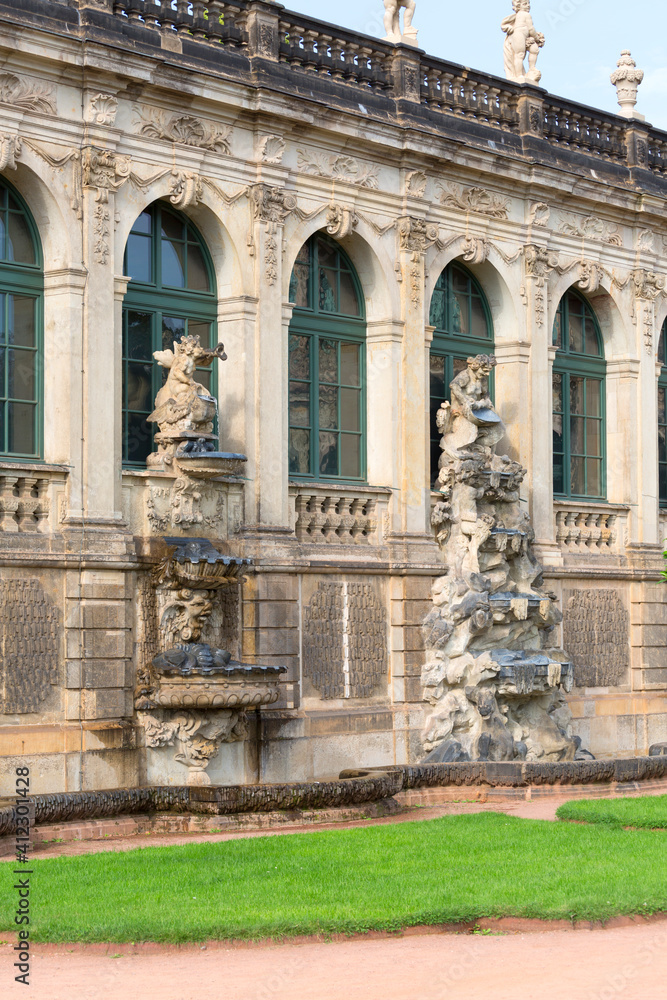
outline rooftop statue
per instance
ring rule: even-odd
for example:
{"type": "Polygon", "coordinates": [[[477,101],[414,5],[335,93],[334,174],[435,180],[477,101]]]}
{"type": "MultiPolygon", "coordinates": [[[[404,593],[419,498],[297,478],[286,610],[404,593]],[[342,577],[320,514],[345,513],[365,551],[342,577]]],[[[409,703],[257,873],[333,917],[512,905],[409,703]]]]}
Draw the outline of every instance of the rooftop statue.
{"type": "Polygon", "coordinates": [[[451,403],[445,401],[438,414],[442,453],[437,486],[440,496],[431,519],[447,570],[433,585],[433,607],[422,624],[427,657],[422,672],[423,698],[432,705],[423,736],[428,761],[502,760],[555,761],[587,757],[571,727],[571,714],[563,695],[573,687],[573,668],[566,653],[558,647],[555,630],[562,620],[554,595],[544,587],[542,568],[533,552],[534,536],[528,514],[523,509],[519,490],[526,471],[508,456],[495,453],[505,428],[490,399],[488,379],[497,362],[493,356],[481,355],[468,359],[467,366],[451,383],[451,403]]]}
{"type": "Polygon", "coordinates": [[[402,42],[406,44],[417,45],[417,30],[411,26],[416,6],[415,0],[384,0],[385,13],[384,18],[384,25],[386,33],[385,40],[397,44],[402,42]],[[405,11],[403,33],[400,29],[400,13],[402,7],[405,11]]]}
{"type": "Polygon", "coordinates": [[[513,0],[514,13],[503,20],[501,27],[507,36],[504,47],[505,72],[508,79],[521,83],[528,82],[538,84],[541,79],[541,74],[536,65],[540,49],[545,43],[545,36],[535,29],[530,11],[530,0],[513,0]],[[525,71],[525,61],[528,57],[528,72],[525,71]]]}

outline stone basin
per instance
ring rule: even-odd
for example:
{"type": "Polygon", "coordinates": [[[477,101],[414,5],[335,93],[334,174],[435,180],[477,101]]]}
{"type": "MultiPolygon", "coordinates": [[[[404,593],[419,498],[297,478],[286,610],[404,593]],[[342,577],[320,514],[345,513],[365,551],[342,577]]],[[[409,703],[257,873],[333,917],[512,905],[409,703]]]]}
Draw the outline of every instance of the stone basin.
{"type": "Polygon", "coordinates": [[[547,651],[538,652],[515,651],[503,649],[497,649],[490,652],[490,657],[499,667],[497,677],[499,694],[519,697],[534,693],[547,692],[561,685],[567,693],[572,689],[574,678],[572,662],[562,662],[549,656],[547,651]]]}
{"type": "Polygon", "coordinates": [[[287,671],[285,666],[266,666],[231,663],[226,667],[216,667],[206,672],[194,671],[187,676],[179,672],[166,674],[160,671],[159,686],[153,697],[154,704],[166,708],[254,708],[274,704],[279,698],[279,686],[280,676],[287,671]]]}
{"type": "Polygon", "coordinates": [[[227,480],[239,480],[243,478],[247,456],[241,454],[209,451],[177,454],[176,461],[181,471],[191,477],[197,479],[223,478],[227,480]]]}

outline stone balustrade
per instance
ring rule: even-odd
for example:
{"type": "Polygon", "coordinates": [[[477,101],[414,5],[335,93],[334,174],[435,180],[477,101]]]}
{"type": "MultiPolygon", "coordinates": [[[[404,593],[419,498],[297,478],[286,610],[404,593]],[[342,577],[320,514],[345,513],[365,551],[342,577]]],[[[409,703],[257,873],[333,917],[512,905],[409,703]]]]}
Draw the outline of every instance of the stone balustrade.
{"type": "Polygon", "coordinates": [[[567,502],[563,501],[554,503],[556,527],[556,541],[564,555],[569,554],[599,555],[620,554],[624,549],[629,511],[627,507],[580,502],[567,502]]]}
{"type": "Polygon", "coordinates": [[[294,503],[294,530],[299,542],[344,545],[357,545],[361,544],[380,545],[383,537],[383,524],[391,491],[368,488],[347,488],[344,493],[339,489],[319,485],[307,486],[291,486],[291,493],[294,503]]]}
{"type": "Polygon", "coordinates": [[[0,533],[44,533],[55,528],[50,522],[52,514],[57,517],[53,503],[55,486],[64,484],[66,469],[58,466],[20,465],[0,464],[0,533]]]}
{"type": "MultiPolygon", "coordinates": [[[[412,104],[411,116],[420,118],[420,105],[426,118],[433,112],[455,139],[464,131],[469,141],[489,142],[497,131],[515,134],[518,149],[528,144],[527,155],[539,157],[540,144],[544,145],[543,159],[553,155],[552,148],[588,156],[615,166],[639,167],[660,177],[667,173],[667,134],[638,122],[562,99],[533,88],[413,51],[322,21],[297,14],[263,0],[31,0],[0,0],[0,20],[20,18],[23,7],[33,17],[48,14],[55,25],[61,18],[64,31],[72,38],[71,8],[78,11],[80,37],[90,28],[98,39],[101,30],[113,31],[121,27],[135,48],[159,46],[186,53],[189,60],[200,58],[224,73],[227,68],[240,83],[253,80],[251,60],[262,59],[264,81],[282,90],[298,91],[301,79],[320,80],[325,88],[332,82],[348,85],[350,105],[358,109],[360,96],[371,94],[382,116],[393,113],[395,100],[412,104]],[[226,68],[232,48],[237,53],[226,68]]],[[[366,111],[371,114],[377,109],[372,101],[366,111]]]]}

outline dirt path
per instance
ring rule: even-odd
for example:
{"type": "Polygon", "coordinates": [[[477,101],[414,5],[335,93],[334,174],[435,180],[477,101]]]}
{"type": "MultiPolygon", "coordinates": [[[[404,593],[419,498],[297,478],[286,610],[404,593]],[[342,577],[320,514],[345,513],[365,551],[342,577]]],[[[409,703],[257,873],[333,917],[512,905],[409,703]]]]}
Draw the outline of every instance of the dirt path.
{"type": "MultiPolygon", "coordinates": [[[[9,1000],[29,996],[39,1000],[124,1000],[136,997],[159,1000],[441,1000],[587,1000],[665,1000],[667,969],[667,923],[643,923],[635,926],[601,930],[562,931],[498,936],[434,934],[343,942],[244,947],[215,946],[155,947],[130,955],[127,946],[113,945],[105,956],[99,948],[42,946],[33,957],[30,991],[13,982],[2,994],[9,1000]]],[[[9,973],[8,945],[1,945],[4,986],[9,973]]]]}

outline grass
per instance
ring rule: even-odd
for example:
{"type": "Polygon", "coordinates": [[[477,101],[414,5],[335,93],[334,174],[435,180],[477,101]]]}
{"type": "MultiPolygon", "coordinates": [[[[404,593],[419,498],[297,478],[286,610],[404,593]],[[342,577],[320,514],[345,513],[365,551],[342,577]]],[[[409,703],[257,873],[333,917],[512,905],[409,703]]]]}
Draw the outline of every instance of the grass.
{"type": "Polygon", "coordinates": [[[639,829],[667,829],[667,795],[662,796],[648,796],[610,800],[585,800],[567,802],[557,810],[558,819],[578,821],[618,828],[629,827],[639,829]]]}
{"type": "MultiPolygon", "coordinates": [[[[150,941],[177,942],[232,938],[254,939],[305,934],[349,933],[506,916],[603,920],[615,915],[667,911],[667,854],[661,833],[524,820],[492,812],[383,826],[111,852],[33,861],[31,878],[32,930],[35,941],[150,941]]],[[[14,930],[15,893],[8,863],[0,872],[0,930],[14,930]]]]}

